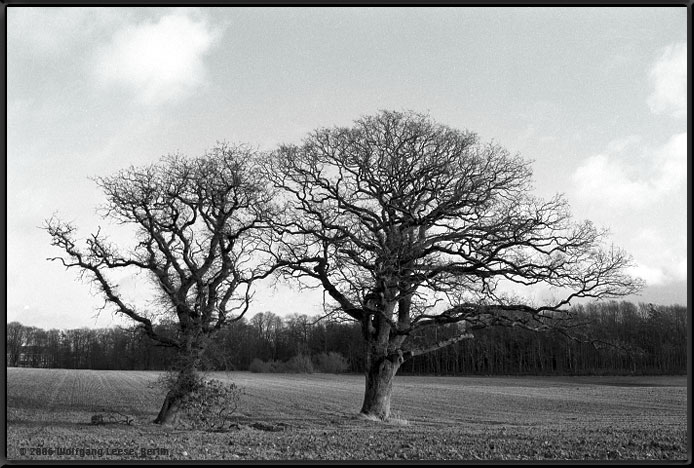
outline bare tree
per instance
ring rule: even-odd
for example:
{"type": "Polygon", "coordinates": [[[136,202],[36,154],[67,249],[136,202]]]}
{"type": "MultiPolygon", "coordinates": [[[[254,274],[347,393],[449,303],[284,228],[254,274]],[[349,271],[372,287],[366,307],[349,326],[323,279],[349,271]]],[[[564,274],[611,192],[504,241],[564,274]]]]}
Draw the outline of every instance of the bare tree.
{"type": "Polygon", "coordinates": [[[6,363],[8,367],[15,367],[19,365],[20,357],[23,347],[27,343],[28,329],[18,322],[14,321],[7,324],[7,331],[6,336],[7,340],[6,345],[6,363]]]}
{"type": "Polygon", "coordinates": [[[256,331],[258,339],[267,346],[270,352],[269,359],[274,360],[277,358],[278,345],[279,335],[283,325],[282,318],[271,312],[262,312],[253,316],[250,320],[250,324],[256,331]]]}
{"type": "Polygon", "coordinates": [[[275,239],[265,247],[286,265],[284,275],[299,279],[304,287],[322,287],[339,313],[360,322],[366,346],[366,388],[361,413],[370,417],[389,418],[393,377],[405,359],[472,337],[474,330],[492,326],[518,326],[537,330],[547,326],[546,316],[558,318],[573,299],[624,296],[638,291],[642,285],[623,272],[630,263],[627,253],[613,246],[602,246],[606,233],[595,228],[590,222],[573,223],[566,200],[558,195],[547,201],[531,196],[531,164],[495,144],[481,144],[475,134],[449,128],[415,112],[383,112],[359,120],[350,128],[319,129],[311,133],[300,146],[284,145],[265,161],[265,174],[285,195],[284,216],[274,219],[275,239]],[[540,305],[504,293],[504,284],[527,286],[547,285],[561,298],[540,305]],[[458,323],[459,334],[438,343],[418,344],[408,338],[415,330],[458,323]]]}
{"type": "Polygon", "coordinates": [[[52,237],[52,243],[66,255],[48,259],[60,261],[67,269],[75,269],[94,283],[105,298],[105,304],[138,323],[150,338],[162,345],[174,348],[177,353],[177,377],[172,384],[155,422],[167,423],[176,412],[180,401],[191,389],[206,345],[213,334],[227,324],[240,319],[248,309],[252,294],[252,281],[269,273],[253,251],[258,233],[268,212],[270,196],[256,167],[256,153],[248,147],[220,144],[202,157],[188,158],[178,155],[165,156],[158,163],[145,167],[130,167],[111,176],[95,178],[107,201],[100,211],[104,218],[133,228],[136,244],[122,251],[99,230],[81,242],[76,237],[75,227],[54,217],[46,221],[45,228],[52,237]],[[113,277],[120,272],[144,272],[147,281],[154,285],[154,298],[145,306],[134,306],[124,296],[113,277]],[[176,335],[164,334],[155,327],[158,319],[168,317],[177,320],[178,328],[176,335]]]}

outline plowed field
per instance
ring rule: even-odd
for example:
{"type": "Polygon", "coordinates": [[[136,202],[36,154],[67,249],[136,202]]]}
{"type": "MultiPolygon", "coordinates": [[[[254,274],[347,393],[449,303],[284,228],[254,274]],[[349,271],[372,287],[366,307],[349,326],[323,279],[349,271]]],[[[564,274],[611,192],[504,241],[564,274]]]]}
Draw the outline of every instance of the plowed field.
{"type": "Polygon", "coordinates": [[[233,381],[244,390],[236,416],[238,427],[228,432],[185,431],[175,427],[162,427],[152,424],[163,398],[162,392],[149,388],[160,374],[148,371],[110,371],[7,368],[7,459],[100,460],[129,459],[228,460],[257,459],[400,460],[539,460],[550,459],[575,460],[687,460],[691,452],[687,429],[687,396],[686,377],[423,377],[397,376],[391,405],[397,420],[390,424],[356,418],[361,403],[364,379],[359,375],[214,373],[210,377],[233,381]],[[90,416],[102,410],[122,412],[134,418],[133,424],[90,425],[90,416]]]}

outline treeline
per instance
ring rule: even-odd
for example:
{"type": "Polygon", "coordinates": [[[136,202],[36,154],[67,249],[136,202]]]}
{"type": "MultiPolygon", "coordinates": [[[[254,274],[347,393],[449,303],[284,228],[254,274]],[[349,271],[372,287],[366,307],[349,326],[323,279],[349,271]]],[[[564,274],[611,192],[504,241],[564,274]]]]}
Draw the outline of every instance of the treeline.
{"type": "MultiPolygon", "coordinates": [[[[588,337],[592,343],[574,339],[556,331],[537,332],[516,328],[492,328],[476,331],[475,338],[406,361],[400,370],[400,374],[474,375],[579,375],[602,374],[684,374],[687,366],[687,308],[682,306],[659,306],[612,301],[573,307],[571,320],[565,323],[573,336],[588,337]]],[[[344,358],[344,364],[337,367],[350,372],[362,372],[364,364],[360,325],[354,323],[321,320],[301,314],[283,318],[267,312],[235,322],[215,335],[206,352],[205,367],[210,370],[251,370],[256,372],[331,369],[330,360],[344,358]]],[[[171,349],[157,346],[135,327],[102,329],[44,330],[12,322],[7,325],[7,366],[147,370],[168,369],[174,357],[171,349]]],[[[454,325],[414,337],[412,342],[433,343],[453,336],[457,331],[454,325]]],[[[158,326],[176,328],[173,323],[158,326]]]]}
{"type": "MultiPolygon", "coordinates": [[[[400,373],[456,375],[467,374],[490,375],[532,375],[687,374],[687,308],[682,306],[659,306],[611,301],[574,307],[572,317],[564,324],[572,338],[556,331],[540,333],[512,328],[491,328],[476,333],[474,338],[426,355],[417,356],[402,366],[400,373]]],[[[438,340],[452,336],[452,331],[439,333],[438,340]]]]}

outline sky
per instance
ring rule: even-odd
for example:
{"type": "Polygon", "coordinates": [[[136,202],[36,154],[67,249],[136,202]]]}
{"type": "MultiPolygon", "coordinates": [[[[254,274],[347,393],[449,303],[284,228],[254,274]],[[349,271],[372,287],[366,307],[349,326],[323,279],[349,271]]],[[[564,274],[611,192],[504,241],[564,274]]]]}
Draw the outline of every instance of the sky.
{"type": "MultiPolygon", "coordinates": [[[[45,328],[106,327],[124,323],[109,311],[97,312],[103,301],[76,273],[46,259],[60,254],[40,226],[54,214],[79,226],[82,237],[108,224],[95,213],[103,196],[90,177],[109,175],[124,167],[145,165],[175,151],[197,157],[220,141],[247,143],[267,151],[282,143],[299,143],[311,129],[343,125],[382,109],[423,111],[439,123],[476,132],[484,142],[492,140],[533,161],[535,194],[548,198],[558,192],[565,195],[577,220],[589,219],[610,231],[610,240],[634,256],[634,273],[649,285],[630,301],[687,305],[687,10],[676,7],[550,8],[543,7],[367,8],[245,8],[7,7],[7,320],[45,328]]],[[[318,315],[322,310],[322,294],[266,283],[259,285],[249,315],[259,312],[318,315]]],[[[122,287],[139,295],[147,290],[142,278],[127,276],[122,287]]]]}

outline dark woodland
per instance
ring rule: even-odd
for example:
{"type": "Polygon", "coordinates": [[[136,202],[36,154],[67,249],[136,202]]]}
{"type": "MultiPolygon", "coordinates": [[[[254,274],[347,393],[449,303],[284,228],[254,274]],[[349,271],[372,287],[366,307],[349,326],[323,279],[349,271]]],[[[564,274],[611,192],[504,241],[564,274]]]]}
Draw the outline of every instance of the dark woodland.
{"type": "MultiPolygon", "coordinates": [[[[687,362],[687,308],[679,305],[665,306],[640,303],[609,301],[574,307],[574,319],[581,334],[592,337],[593,343],[577,341],[555,331],[537,332],[497,327],[476,331],[475,337],[409,360],[400,369],[400,374],[439,375],[530,375],[685,374],[687,362]]],[[[267,311],[236,322],[219,332],[207,348],[203,366],[208,370],[241,370],[290,372],[327,371],[364,372],[364,364],[360,325],[353,322],[339,322],[298,315],[283,318],[267,311]],[[276,365],[260,367],[251,365],[254,360],[276,365]],[[346,366],[326,367],[325,362],[334,364],[336,359],[346,366]],[[307,360],[311,359],[309,365],[295,365],[307,360]]],[[[171,348],[158,346],[139,327],[94,329],[46,330],[14,322],[7,324],[7,366],[118,370],[167,370],[173,363],[175,354],[171,348]]],[[[421,340],[438,341],[457,330],[430,329],[431,336],[419,336],[421,340]]],[[[175,323],[156,325],[175,333],[175,323]]]]}

